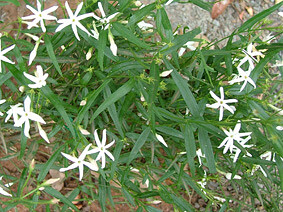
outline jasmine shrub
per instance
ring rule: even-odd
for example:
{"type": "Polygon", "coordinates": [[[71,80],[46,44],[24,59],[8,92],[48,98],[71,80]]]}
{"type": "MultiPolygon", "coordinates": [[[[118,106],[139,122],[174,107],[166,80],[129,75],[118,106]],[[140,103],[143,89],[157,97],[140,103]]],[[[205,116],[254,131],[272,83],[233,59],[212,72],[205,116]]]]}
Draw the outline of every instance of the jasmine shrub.
{"type": "MultiPolygon", "coordinates": [[[[216,41],[212,43],[196,36],[201,33],[200,29],[191,29],[185,26],[173,30],[166,12],[166,6],[175,1],[157,0],[148,6],[133,0],[103,1],[89,0],[78,3],[76,8],[71,8],[68,2],[61,2],[47,9],[42,0],[35,3],[26,5],[30,15],[19,18],[19,28],[9,33],[1,28],[0,51],[0,79],[2,90],[0,94],[1,126],[1,150],[4,156],[0,159],[2,164],[11,159],[21,160],[25,167],[17,169],[20,177],[10,172],[1,164],[0,176],[1,211],[7,211],[20,205],[34,211],[42,205],[49,211],[63,211],[69,208],[77,212],[82,207],[99,205],[103,211],[119,209],[121,202],[125,210],[152,211],[161,211],[170,205],[176,211],[193,211],[197,206],[194,199],[204,199],[203,207],[217,211],[262,208],[280,211],[280,196],[283,186],[282,101],[281,97],[282,51],[282,27],[270,27],[266,24],[268,15],[278,10],[282,6],[282,2],[254,16],[225,39],[227,44],[221,49],[216,41]],[[45,162],[37,159],[43,147],[48,149],[45,162]],[[62,17],[57,15],[58,5],[64,12],[62,17]],[[267,37],[262,36],[268,29],[271,34],[267,37]],[[20,134],[16,139],[10,139],[12,134],[20,134]],[[70,187],[70,181],[75,181],[76,187],[70,187]]],[[[212,5],[204,1],[189,1],[209,11],[212,5]]],[[[19,7],[20,2],[16,1],[8,1],[19,7]]]]}

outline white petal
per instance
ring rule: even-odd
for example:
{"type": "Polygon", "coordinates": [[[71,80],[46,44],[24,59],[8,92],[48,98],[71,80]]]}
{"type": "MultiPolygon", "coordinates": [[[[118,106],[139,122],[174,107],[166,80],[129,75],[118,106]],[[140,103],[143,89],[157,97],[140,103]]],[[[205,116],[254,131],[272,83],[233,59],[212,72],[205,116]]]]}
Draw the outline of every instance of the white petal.
{"type": "Polygon", "coordinates": [[[157,134],[155,134],[155,135],[159,142],[161,142],[164,146],[168,147],[168,146],[165,141],[163,137],[161,135],[157,134]]]}
{"type": "Polygon", "coordinates": [[[107,150],[105,150],[105,152],[112,161],[115,161],[115,159],[113,155],[107,150]]]}
{"type": "Polygon", "coordinates": [[[173,70],[172,68],[171,70],[165,71],[160,74],[160,77],[166,77],[171,74],[171,73],[173,70]]]}
{"type": "Polygon", "coordinates": [[[37,124],[40,136],[48,143],[50,143],[50,142],[46,133],[42,128],[40,124],[39,123],[38,121],[37,124]]]}
{"type": "Polygon", "coordinates": [[[98,6],[100,11],[103,18],[106,17],[104,10],[102,6],[101,2],[98,2],[98,6]]]}
{"type": "Polygon", "coordinates": [[[104,128],[102,137],[102,141],[101,145],[104,147],[106,143],[106,128],[105,130],[104,128]]]}
{"type": "Polygon", "coordinates": [[[77,163],[78,159],[77,158],[63,152],[61,152],[62,155],[69,160],[75,163],[77,163]]]}

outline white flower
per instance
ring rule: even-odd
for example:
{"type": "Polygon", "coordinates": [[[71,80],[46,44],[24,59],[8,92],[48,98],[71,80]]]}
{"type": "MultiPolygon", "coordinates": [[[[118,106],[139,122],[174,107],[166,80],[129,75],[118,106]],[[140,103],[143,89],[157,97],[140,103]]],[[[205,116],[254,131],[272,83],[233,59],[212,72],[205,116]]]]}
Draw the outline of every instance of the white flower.
{"type": "Polygon", "coordinates": [[[196,47],[194,46],[196,42],[192,41],[189,41],[184,45],[186,48],[182,47],[180,49],[178,55],[179,57],[183,55],[187,48],[189,49],[193,51],[196,50],[196,47]]]}
{"type": "Polygon", "coordinates": [[[244,71],[243,69],[238,66],[237,69],[239,73],[239,76],[238,76],[234,79],[228,82],[230,85],[236,83],[238,83],[244,81],[244,82],[240,90],[240,92],[244,89],[248,82],[252,85],[253,85],[254,88],[256,88],[256,84],[254,82],[250,77],[250,74],[252,69],[250,69],[250,67],[248,71],[244,71]]]}
{"type": "MultiPolygon", "coordinates": [[[[5,196],[10,196],[11,198],[12,195],[4,190],[1,186],[0,189],[0,194],[4,195],[5,196]]],[[[9,183],[4,185],[6,187],[11,187],[9,186],[13,185],[13,183],[9,183]]],[[[1,176],[0,178],[0,182],[2,180],[3,176],[1,176]]]]}
{"type": "Polygon", "coordinates": [[[43,11],[41,11],[41,5],[39,0],[37,0],[37,10],[28,5],[25,6],[35,14],[29,16],[23,17],[21,18],[24,20],[28,20],[35,19],[31,22],[28,22],[28,29],[32,28],[33,27],[37,26],[37,23],[40,22],[41,28],[43,32],[46,32],[46,29],[44,25],[44,21],[42,20],[57,20],[57,18],[53,16],[49,15],[48,14],[55,11],[58,7],[59,6],[54,6],[50,8],[43,11]]]}
{"type": "Polygon", "coordinates": [[[146,23],[145,21],[141,21],[137,24],[138,26],[141,30],[145,31],[150,28],[153,28],[153,25],[149,23],[146,23]]]}
{"type": "Polygon", "coordinates": [[[21,113],[20,110],[18,112],[21,116],[19,120],[15,122],[15,127],[20,127],[24,124],[25,124],[24,129],[24,135],[29,138],[30,138],[29,132],[30,128],[30,125],[29,120],[31,120],[45,124],[45,121],[37,114],[30,111],[31,100],[29,96],[28,95],[24,101],[24,109],[21,113]]]}
{"type": "Polygon", "coordinates": [[[90,34],[86,28],[78,21],[80,21],[86,18],[91,17],[95,14],[91,13],[88,13],[78,16],[79,13],[82,8],[83,4],[83,2],[80,3],[77,8],[75,12],[76,13],[73,13],[69,6],[68,2],[66,0],[65,5],[66,9],[69,16],[69,19],[61,19],[56,21],[62,25],[59,25],[55,31],[56,32],[60,31],[64,28],[70,25],[71,25],[76,38],[79,40],[80,40],[77,30],[77,26],[78,27],[83,31],[90,35],[90,34]]]}
{"type": "Polygon", "coordinates": [[[27,85],[31,88],[40,88],[46,85],[46,80],[48,76],[48,73],[43,74],[43,70],[41,66],[39,65],[37,65],[36,68],[37,70],[35,72],[35,76],[33,76],[24,72],[24,76],[35,83],[36,84],[29,84],[27,85]]]}
{"type": "Polygon", "coordinates": [[[164,145],[165,147],[169,147],[168,146],[165,141],[163,137],[161,135],[157,134],[155,134],[156,137],[158,141],[164,145]]]}
{"type": "Polygon", "coordinates": [[[282,131],[283,130],[283,126],[278,126],[275,128],[279,131],[282,131]]]}
{"type": "Polygon", "coordinates": [[[278,15],[282,17],[283,17],[283,12],[278,12],[278,15]]]}
{"type": "Polygon", "coordinates": [[[19,116],[18,115],[22,114],[24,111],[22,106],[21,108],[22,104],[23,103],[18,103],[18,104],[10,106],[10,108],[6,113],[8,114],[6,118],[5,117],[5,122],[7,122],[11,117],[13,114],[13,118],[15,124],[19,119],[19,116]]]}
{"type": "Polygon", "coordinates": [[[39,131],[40,136],[48,143],[50,143],[50,142],[46,133],[42,128],[39,122],[37,122],[37,126],[39,131]]]}
{"type": "Polygon", "coordinates": [[[196,154],[198,158],[199,163],[199,165],[200,163],[199,168],[202,164],[201,156],[202,157],[204,158],[205,156],[206,155],[202,153],[201,149],[198,149],[196,152],[196,154]]]}
{"type": "MultiPolygon", "coordinates": [[[[6,102],[6,101],[7,100],[4,99],[0,100],[0,105],[6,102]]],[[[4,115],[0,110],[0,116],[3,116],[4,115]]]]}
{"type": "Polygon", "coordinates": [[[108,37],[110,44],[110,49],[114,56],[117,56],[117,45],[115,43],[113,38],[114,38],[111,32],[109,31],[108,37]]]}
{"type": "Polygon", "coordinates": [[[160,77],[166,77],[171,74],[171,73],[173,70],[172,68],[171,70],[165,71],[160,74],[160,77]]]}
{"type": "Polygon", "coordinates": [[[66,168],[60,168],[59,172],[64,172],[78,167],[79,169],[79,180],[81,181],[83,177],[83,171],[84,165],[88,167],[90,169],[94,171],[98,171],[98,167],[94,164],[86,161],[84,161],[86,156],[87,156],[88,152],[88,150],[92,144],[88,144],[78,158],[62,152],[60,153],[69,160],[73,162],[74,163],[66,168]]]}
{"type": "Polygon", "coordinates": [[[215,108],[213,109],[220,108],[219,122],[220,121],[224,118],[223,117],[224,108],[231,112],[233,114],[234,114],[235,108],[227,105],[227,103],[235,103],[239,101],[235,99],[232,99],[224,100],[224,91],[223,87],[220,87],[220,98],[217,96],[216,96],[214,92],[210,91],[210,94],[217,102],[211,105],[209,104],[206,105],[206,107],[215,108]]]}
{"type": "Polygon", "coordinates": [[[244,52],[246,56],[242,59],[241,58],[239,65],[238,63],[238,67],[242,66],[244,63],[248,61],[249,65],[249,70],[253,70],[254,68],[254,63],[252,62],[257,61],[253,58],[256,56],[263,56],[263,54],[261,52],[257,51],[253,51],[253,47],[252,43],[248,45],[247,50],[248,51],[243,50],[243,52],[244,52]]]}
{"type": "Polygon", "coordinates": [[[98,157],[97,155],[96,161],[101,159],[102,160],[102,164],[101,168],[103,169],[104,167],[105,169],[106,159],[105,155],[107,155],[110,159],[114,161],[115,160],[113,156],[107,149],[112,146],[115,142],[115,140],[114,140],[109,144],[106,145],[106,129],[103,130],[102,140],[101,142],[98,136],[97,131],[96,129],[94,133],[95,141],[97,146],[96,148],[89,151],[88,150],[88,154],[93,154],[99,152],[98,157]]]}
{"type": "MultiPolygon", "coordinates": [[[[234,164],[237,160],[241,152],[241,149],[237,148],[239,147],[234,146],[233,151],[234,153],[235,151],[235,155],[232,157],[233,159],[234,164]]],[[[239,142],[238,143],[244,148],[249,148],[253,146],[254,145],[245,145],[245,144],[249,139],[250,141],[250,136],[248,136],[248,137],[244,139],[239,142]]],[[[247,152],[247,155],[251,157],[253,156],[251,154],[247,152]]]]}
{"type": "Polygon", "coordinates": [[[1,37],[0,35],[0,73],[2,72],[2,68],[1,61],[2,61],[12,64],[16,64],[10,60],[5,56],[3,55],[10,51],[16,46],[14,45],[10,46],[3,50],[1,50],[2,49],[1,42],[1,37]]]}
{"type": "Polygon", "coordinates": [[[229,133],[227,130],[223,129],[224,132],[227,136],[223,141],[218,147],[219,148],[223,147],[225,144],[225,147],[223,151],[223,155],[224,154],[230,149],[231,154],[232,152],[234,147],[235,147],[233,143],[234,141],[234,140],[239,142],[245,139],[241,138],[244,136],[249,136],[244,140],[248,140],[247,141],[251,138],[250,136],[252,132],[240,133],[239,133],[241,126],[241,122],[238,122],[235,127],[234,130],[230,129],[229,128],[229,133]]]}
{"type": "Polygon", "coordinates": [[[99,17],[95,15],[93,15],[94,18],[99,21],[104,25],[105,25],[104,29],[108,29],[108,28],[110,24],[111,19],[115,18],[115,16],[120,12],[117,12],[113,14],[108,17],[106,17],[106,15],[102,6],[101,2],[98,2],[98,5],[102,18],[99,17]]]}

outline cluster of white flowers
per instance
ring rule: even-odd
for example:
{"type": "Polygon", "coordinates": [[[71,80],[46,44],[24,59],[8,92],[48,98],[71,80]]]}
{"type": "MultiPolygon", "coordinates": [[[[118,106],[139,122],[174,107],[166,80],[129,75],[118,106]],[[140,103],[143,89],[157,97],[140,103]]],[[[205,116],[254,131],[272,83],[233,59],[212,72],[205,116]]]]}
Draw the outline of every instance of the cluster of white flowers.
{"type": "Polygon", "coordinates": [[[113,161],[115,160],[114,157],[107,149],[112,146],[115,142],[115,140],[114,140],[110,143],[106,145],[106,129],[103,129],[102,141],[101,142],[97,133],[97,130],[95,130],[94,135],[95,140],[97,147],[93,149],[89,150],[89,149],[92,145],[93,144],[88,144],[78,158],[62,152],[60,153],[69,160],[73,162],[73,164],[66,168],[62,168],[58,171],[64,172],[78,167],[79,169],[79,180],[81,181],[83,177],[83,167],[86,166],[90,169],[94,171],[98,171],[98,167],[96,161],[101,160],[102,165],[101,166],[102,169],[105,168],[106,160],[106,155],[113,161]],[[94,161],[91,157],[88,157],[88,158],[90,162],[85,161],[85,158],[90,155],[95,153],[99,153],[94,161]]]}
{"type": "MultiPolygon", "coordinates": [[[[253,51],[253,47],[252,43],[247,46],[247,51],[243,50],[245,57],[241,59],[237,67],[239,74],[232,80],[227,83],[231,84],[238,83],[243,81],[244,82],[240,90],[240,93],[244,89],[248,82],[256,89],[256,85],[250,77],[251,72],[255,67],[254,61],[256,61],[254,57],[258,56],[262,56],[262,53],[257,51],[253,51]],[[247,71],[244,71],[241,66],[246,63],[247,61],[249,66],[247,71]]],[[[246,145],[246,142],[251,139],[251,132],[243,133],[239,133],[241,126],[240,120],[238,122],[233,130],[229,129],[229,131],[223,130],[227,136],[219,146],[218,148],[225,146],[223,153],[225,154],[229,148],[231,153],[236,153],[232,157],[234,158],[232,162],[236,162],[238,158],[241,151],[238,147],[235,146],[233,141],[235,141],[244,148],[248,148],[253,145],[246,145]],[[240,137],[243,136],[249,136],[244,139],[240,137]]],[[[237,109],[233,106],[228,106],[227,103],[235,103],[239,101],[236,99],[230,99],[224,100],[224,91],[223,87],[220,87],[220,98],[212,91],[210,91],[210,94],[217,103],[211,104],[207,104],[206,107],[215,109],[219,108],[220,113],[219,116],[219,122],[223,119],[224,108],[233,114],[237,109]]],[[[252,156],[248,153],[247,154],[248,156],[252,156]]]]}
{"type": "MultiPolygon", "coordinates": [[[[57,20],[57,18],[48,14],[55,11],[59,7],[55,6],[48,9],[42,11],[42,7],[39,1],[37,0],[37,10],[28,5],[26,7],[34,14],[21,18],[24,20],[34,20],[30,22],[27,21],[23,21],[28,25],[28,29],[35,27],[40,27],[36,24],[40,21],[40,26],[43,32],[46,32],[46,28],[44,24],[44,20],[53,20],[60,24],[56,29],[55,32],[61,31],[66,27],[70,25],[72,29],[77,40],[80,40],[77,27],[89,35],[97,39],[99,38],[99,33],[96,28],[95,24],[93,24],[94,30],[89,30],[93,33],[91,33],[79,22],[84,19],[92,17],[93,18],[100,22],[100,24],[104,30],[109,29],[109,33],[108,36],[110,44],[110,48],[113,54],[113,55],[117,56],[117,47],[114,41],[114,38],[109,28],[111,20],[115,18],[119,13],[119,11],[107,17],[102,6],[101,2],[98,2],[98,6],[102,17],[98,17],[93,13],[87,13],[80,15],[79,14],[83,6],[83,2],[80,3],[74,13],[72,11],[67,1],[65,3],[65,7],[67,11],[69,18],[65,19],[61,19],[57,20]]],[[[40,39],[35,38],[36,42],[36,46],[32,52],[29,62],[29,66],[35,57],[37,49],[40,42],[40,39]]]]}
{"type": "Polygon", "coordinates": [[[245,57],[242,59],[240,61],[237,67],[237,68],[239,75],[235,75],[234,79],[228,82],[231,85],[237,83],[244,82],[240,89],[240,92],[244,89],[248,82],[249,83],[255,88],[256,88],[256,85],[252,78],[250,78],[250,75],[252,71],[255,67],[254,62],[257,62],[254,57],[259,56],[263,56],[263,54],[261,52],[257,51],[253,51],[253,47],[252,43],[250,43],[247,48],[247,51],[243,50],[245,57]],[[247,61],[249,66],[247,70],[248,71],[244,71],[241,66],[245,64],[247,61]]]}

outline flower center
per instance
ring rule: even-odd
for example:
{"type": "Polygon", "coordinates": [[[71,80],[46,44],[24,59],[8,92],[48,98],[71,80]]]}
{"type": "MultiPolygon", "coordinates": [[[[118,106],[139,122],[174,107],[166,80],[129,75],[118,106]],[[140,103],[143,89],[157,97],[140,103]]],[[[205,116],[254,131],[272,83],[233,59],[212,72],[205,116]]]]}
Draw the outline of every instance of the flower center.
{"type": "Polygon", "coordinates": [[[75,19],[72,19],[72,22],[75,22],[75,19]]]}
{"type": "Polygon", "coordinates": [[[39,17],[42,17],[42,14],[40,12],[39,17]]]}
{"type": "Polygon", "coordinates": [[[103,149],[105,148],[101,147],[101,151],[105,150],[103,149]]]}
{"type": "Polygon", "coordinates": [[[25,116],[28,116],[28,113],[25,113],[25,116]]]}
{"type": "Polygon", "coordinates": [[[221,99],[220,104],[222,105],[224,103],[221,99]]]}

